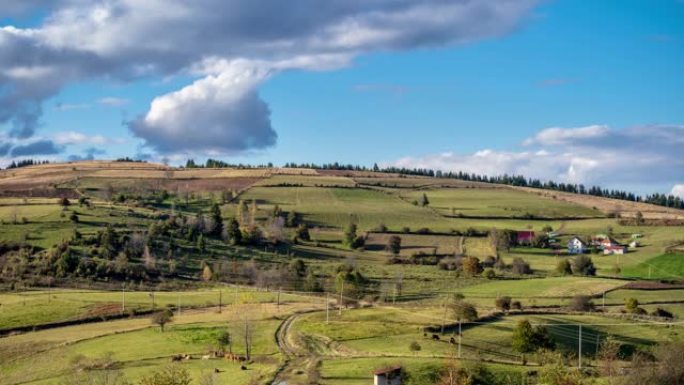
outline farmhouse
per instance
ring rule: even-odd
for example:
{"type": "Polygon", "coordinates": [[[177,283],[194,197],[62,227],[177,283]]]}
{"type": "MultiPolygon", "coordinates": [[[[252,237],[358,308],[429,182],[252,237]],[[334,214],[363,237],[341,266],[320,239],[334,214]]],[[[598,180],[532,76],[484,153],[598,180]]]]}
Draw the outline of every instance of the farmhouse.
{"type": "Polygon", "coordinates": [[[402,385],[401,372],[401,366],[396,366],[394,367],[390,367],[377,370],[373,372],[374,376],[374,385],[402,385]]]}
{"type": "Polygon", "coordinates": [[[571,254],[582,254],[586,252],[587,248],[587,244],[583,241],[577,237],[574,237],[569,240],[567,244],[568,252],[571,254]]]}
{"type": "Polygon", "coordinates": [[[517,243],[520,245],[528,245],[532,244],[535,236],[535,232],[533,231],[518,231],[516,234],[517,243]]]}

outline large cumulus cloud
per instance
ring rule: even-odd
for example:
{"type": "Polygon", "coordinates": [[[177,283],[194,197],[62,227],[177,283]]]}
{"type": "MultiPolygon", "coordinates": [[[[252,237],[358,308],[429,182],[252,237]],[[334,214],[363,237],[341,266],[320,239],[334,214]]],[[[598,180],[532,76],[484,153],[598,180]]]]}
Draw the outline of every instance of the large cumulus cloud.
{"type": "Polygon", "coordinates": [[[41,26],[34,29],[3,28],[0,33],[0,68],[7,69],[0,74],[0,124],[10,124],[11,137],[26,138],[34,135],[41,113],[41,103],[71,82],[92,78],[134,79],[145,76],[193,75],[198,79],[185,88],[156,98],[147,112],[129,124],[131,131],[159,152],[204,151],[227,153],[271,146],[277,138],[271,125],[268,105],[258,97],[258,87],[274,73],[291,68],[325,70],[347,64],[357,55],[377,50],[402,50],[461,43],[502,34],[514,29],[538,0],[288,0],[197,0],[62,0],[41,26]],[[217,66],[206,66],[207,60],[223,63],[217,66]]]}

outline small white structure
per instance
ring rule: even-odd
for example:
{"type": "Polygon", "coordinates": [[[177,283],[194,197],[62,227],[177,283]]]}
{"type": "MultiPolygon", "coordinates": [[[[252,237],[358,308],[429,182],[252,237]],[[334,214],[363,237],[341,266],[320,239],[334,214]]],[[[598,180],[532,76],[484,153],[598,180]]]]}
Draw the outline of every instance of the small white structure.
{"type": "Polygon", "coordinates": [[[568,252],[571,254],[582,254],[586,252],[587,247],[586,243],[577,237],[574,237],[569,240],[567,244],[568,252]]]}
{"type": "Polygon", "coordinates": [[[377,370],[373,372],[374,376],[374,385],[402,385],[401,370],[401,366],[396,366],[394,367],[390,367],[377,370]]]}
{"type": "Polygon", "coordinates": [[[623,246],[619,245],[614,245],[610,246],[605,246],[603,250],[604,255],[615,255],[613,254],[621,255],[625,254],[627,252],[627,248],[623,246]]]}
{"type": "Polygon", "coordinates": [[[634,248],[640,247],[640,243],[637,241],[635,240],[633,241],[629,244],[629,248],[635,249],[634,248]]]}

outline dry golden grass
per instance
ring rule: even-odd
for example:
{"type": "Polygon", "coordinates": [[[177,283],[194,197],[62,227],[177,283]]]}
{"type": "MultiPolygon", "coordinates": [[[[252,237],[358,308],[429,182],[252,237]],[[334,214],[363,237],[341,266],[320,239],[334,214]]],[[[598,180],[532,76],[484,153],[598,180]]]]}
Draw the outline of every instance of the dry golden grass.
{"type": "Polygon", "coordinates": [[[513,188],[542,196],[560,200],[577,204],[591,208],[595,208],[607,214],[614,213],[618,213],[624,217],[634,217],[637,211],[641,211],[645,218],[658,219],[684,219],[684,211],[640,202],[632,202],[608,198],[598,197],[587,195],[581,195],[555,191],[551,191],[522,187],[513,187],[513,188]]]}

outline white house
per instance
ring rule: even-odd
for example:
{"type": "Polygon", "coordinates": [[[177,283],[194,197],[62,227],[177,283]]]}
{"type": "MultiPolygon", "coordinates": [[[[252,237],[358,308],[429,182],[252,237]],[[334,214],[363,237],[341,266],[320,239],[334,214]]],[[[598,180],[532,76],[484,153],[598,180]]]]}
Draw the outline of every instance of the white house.
{"type": "Polygon", "coordinates": [[[572,254],[581,254],[586,252],[587,248],[587,244],[577,237],[574,237],[569,240],[567,244],[568,252],[572,254]]]}
{"type": "Polygon", "coordinates": [[[401,370],[401,366],[396,366],[394,367],[390,367],[377,370],[373,372],[374,376],[374,385],[402,385],[401,370]]]}

